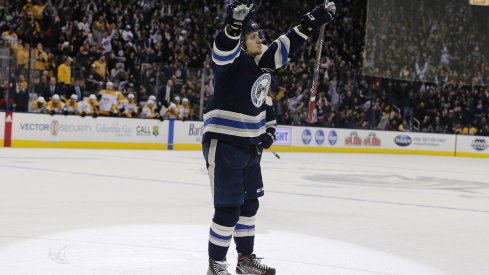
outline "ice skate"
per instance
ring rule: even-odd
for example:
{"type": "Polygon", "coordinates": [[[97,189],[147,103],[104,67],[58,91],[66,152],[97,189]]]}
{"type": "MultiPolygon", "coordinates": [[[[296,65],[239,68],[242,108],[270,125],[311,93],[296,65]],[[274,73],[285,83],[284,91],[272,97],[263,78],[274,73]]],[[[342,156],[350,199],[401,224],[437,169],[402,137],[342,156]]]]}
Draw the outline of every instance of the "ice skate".
{"type": "Polygon", "coordinates": [[[212,259],[209,259],[209,267],[207,272],[206,275],[232,275],[227,270],[228,265],[229,266],[226,261],[216,261],[212,259]]]}
{"type": "Polygon", "coordinates": [[[261,258],[257,258],[255,254],[250,254],[252,255],[245,255],[247,256],[242,255],[238,256],[238,263],[236,269],[236,273],[238,274],[261,275],[272,275],[276,274],[276,270],[273,268],[261,263],[261,258]]]}

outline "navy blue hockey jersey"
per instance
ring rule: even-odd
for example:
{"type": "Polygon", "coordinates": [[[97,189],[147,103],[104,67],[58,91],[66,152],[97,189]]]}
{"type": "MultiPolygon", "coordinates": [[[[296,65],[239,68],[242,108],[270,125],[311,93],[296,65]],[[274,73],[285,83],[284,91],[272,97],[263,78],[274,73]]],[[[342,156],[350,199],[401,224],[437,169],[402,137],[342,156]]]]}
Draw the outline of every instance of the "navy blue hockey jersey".
{"type": "Polygon", "coordinates": [[[246,144],[255,144],[259,142],[258,137],[265,132],[267,125],[271,126],[274,122],[270,115],[267,121],[267,116],[265,100],[272,80],[271,72],[283,66],[288,62],[289,56],[297,52],[308,37],[300,32],[297,27],[276,39],[260,56],[255,58],[246,53],[241,47],[239,36],[233,37],[228,34],[226,30],[221,31],[216,37],[213,47],[212,56],[212,66],[215,78],[214,87],[214,93],[212,99],[207,106],[204,115],[204,132],[203,141],[214,139],[235,143],[246,144]]]}

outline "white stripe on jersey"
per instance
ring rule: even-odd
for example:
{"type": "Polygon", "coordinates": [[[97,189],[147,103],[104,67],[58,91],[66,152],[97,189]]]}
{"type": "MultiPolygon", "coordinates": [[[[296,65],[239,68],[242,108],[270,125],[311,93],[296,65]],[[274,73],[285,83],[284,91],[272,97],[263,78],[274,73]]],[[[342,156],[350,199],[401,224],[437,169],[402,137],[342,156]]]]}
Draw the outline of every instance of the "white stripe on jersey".
{"type": "Polygon", "coordinates": [[[265,133],[265,126],[262,127],[258,129],[251,129],[245,130],[237,128],[226,126],[211,124],[204,127],[204,133],[209,132],[211,132],[233,136],[251,138],[255,138],[261,135],[261,134],[265,133]]]}
{"type": "Polygon", "coordinates": [[[214,189],[215,183],[214,185],[215,173],[215,158],[217,146],[217,139],[212,139],[210,143],[210,146],[208,154],[208,175],[210,180],[210,184],[212,197],[214,200],[214,189]]]}
{"type": "Polygon", "coordinates": [[[207,113],[203,116],[204,121],[212,117],[217,117],[236,121],[250,123],[257,123],[261,121],[266,118],[266,111],[261,112],[261,113],[256,116],[251,116],[234,112],[216,109],[207,113]]]}
{"type": "Polygon", "coordinates": [[[300,32],[297,26],[292,29],[298,34],[298,35],[307,40],[308,38],[304,33],[300,32]]]}
{"type": "Polygon", "coordinates": [[[277,125],[277,121],[275,120],[270,121],[266,122],[266,124],[267,128],[268,128],[273,125],[277,125]]]}
{"type": "Polygon", "coordinates": [[[287,36],[283,35],[282,35],[277,39],[279,40],[286,46],[287,54],[290,52],[290,40],[287,36]]]}
{"type": "Polygon", "coordinates": [[[273,42],[277,44],[277,47],[274,57],[275,67],[276,69],[281,67],[287,64],[289,59],[288,57],[290,50],[290,41],[288,37],[284,35],[281,35],[281,36],[273,42]]]}

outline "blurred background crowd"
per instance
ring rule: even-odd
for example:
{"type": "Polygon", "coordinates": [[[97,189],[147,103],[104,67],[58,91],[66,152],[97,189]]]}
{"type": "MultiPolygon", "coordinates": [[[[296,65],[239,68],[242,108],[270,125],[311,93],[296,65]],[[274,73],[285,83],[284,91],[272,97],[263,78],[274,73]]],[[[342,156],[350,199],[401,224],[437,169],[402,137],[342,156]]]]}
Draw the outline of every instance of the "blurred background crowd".
{"type": "MultiPolygon", "coordinates": [[[[222,27],[227,0],[38,0],[0,1],[0,109],[56,114],[99,115],[163,119],[200,120],[203,108],[213,94],[213,76],[210,67],[210,54],[213,38],[222,27]]],[[[367,10],[367,0],[344,0],[337,4],[337,20],[327,28],[320,71],[316,111],[312,125],[326,127],[488,135],[489,71],[487,37],[474,30],[480,25],[489,26],[488,21],[481,22],[466,1],[446,0],[426,6],[427,0],[401,1],[391,0],[371,0],[367,10]]],[[[306,125],[307,109],[315,59],[315,43],[307,43],[304,50],[292,58],[290,64],[276,72],[269,95],[273,98],[279,124],[306,125]]],[[[266,43],[270,43],[280,35],[299,23],[300,16],[316,5],[318,1],[268,0],[254,0],[258,7],[256,16],[264,31],[266,43]]]]}

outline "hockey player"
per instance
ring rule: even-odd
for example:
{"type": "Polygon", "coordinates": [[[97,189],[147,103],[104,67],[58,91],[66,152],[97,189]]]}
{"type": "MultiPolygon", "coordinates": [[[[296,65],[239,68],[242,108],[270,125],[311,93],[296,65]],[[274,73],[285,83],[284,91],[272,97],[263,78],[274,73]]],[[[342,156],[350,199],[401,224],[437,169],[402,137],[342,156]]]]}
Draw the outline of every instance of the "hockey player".
{"type": "Polygon", "coordinates": [[[37,113],[46,113],[47,106],[47,102],[45,101],[44,97],[41,96],[37,98],[37,100],[32,101],[32,112],[37,113]]]}
{"type": "Polygon", "coordinates": [[[285,65],[291,55],[298,51],[312,32],[318,30],[322,24],[332,21],[336,9],[334,3],[324,4],[316,7],[301,18],[301,24],[274,40],[264,52],[259,27],[250,15],[254,4],[244,4],[235,0],[227,9],[224,29],[217,34],[214,42],[212,54],[212,67],[215,75],[214,94],[205,111],[204,120],[203,152],[209,176],[214,207],[214,214],[210,230],[208,246],[209,260],[207,275],[228,275],[226,256],[233,235],[238,255],[237,274],[258,274],[267,275],[276,273],[275,269],[264,264],[253,254],[255,225],[255,216],[259,207],[258,197],[264,196],[259,153],[263,149],[269,148],[275,140],[274,127],[267,127],[266,97],[271,81],[271,72],[285,65]]]}
{"type": "Polygon", "coordinates": [[[148,99],[142,110],[141,115],[140,117],[143,118],[153,119],[153,118],[162,120],[163,122],[163,117],[158,113],[156,111],[156,105],[154,100],[150,99],[148,99]]]}
{"type": "Polygon", "coordinates": [[[63,111],[64,116],[65,115],[72,114],[78,114],[78,108],[79,106],[78,101],[78,97],[76,94],[72,94],[70,97],[70,99],[66,101],[63,111]]]}
{"type": "Polygon", "coordinates": [[[114,84],[111,82],[107,82],[106,85],[106,89],[102,89],[99,94],[100,94],[100,100],[99,105],[100,115],[107,116],[112,116],[117,114],[117,108],[118,104],[117,99],[117,93],[114,89],[114,84]]]}
{"type": "Polygon", "coordinates": [[[90,94],[90,96],[86,99],[85,100],[80,102],[78,108],[78,112],[83,118],[87,115],[93,116],[95,119],[98,115],[99,110],[98,107],[98,102],[96,97],[95,94],[90,94]]]}
{"type": "Polygon", "coordinates": [[[189,101],[187,98],[183,98],[182,101],[182,103],[180,107],[177,106],[182,120],[184,121],[188,119],[192,115],[189,101]]]}
{"type": "Polygon", "coordinates": [[[52,98],[48,103],[47,105],[46,112],[52,115],[61,113],[63,109],[64,105],[64,103],[60,100],[60,96],[56,94],[54,94],[52,98]]]}
{"type": "Polygon", "coordinates": [[[135,102],[135,98],[134,94],[130,93],[129,95],[128,93],[127,99],[124,99],[122,103],[121,116],[130,118],[139,116],[138,115],[138,108],[136,100],[135,102]]]}
{"type": "Polygon", "coordinates": [[[171,103],[169,106],[168,110],[167,108],[164,114],[164,119],[173,120],[177,120],[181,119],[181,116],[179,115],[179,111],[176,104],[175,103],[171,103]]]}

